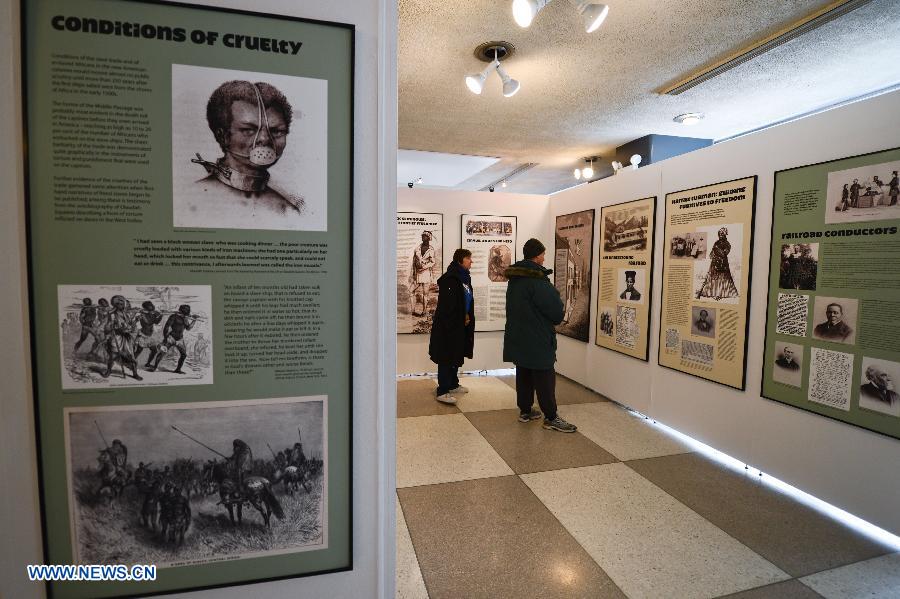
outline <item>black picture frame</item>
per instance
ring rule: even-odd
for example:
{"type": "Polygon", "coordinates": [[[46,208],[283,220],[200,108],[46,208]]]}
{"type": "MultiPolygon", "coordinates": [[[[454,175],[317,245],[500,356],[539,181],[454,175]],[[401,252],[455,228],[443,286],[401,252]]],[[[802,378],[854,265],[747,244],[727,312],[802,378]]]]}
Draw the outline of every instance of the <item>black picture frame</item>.
{"type": "MultiPolygon", "coordinates": [[[[559,219],[589,212],[591,216],[589,251],[587,262],[588,263],[590,272],[588,278],[588,296],[587,319],[586,327],[587,335],[585,339],[581,339],[572,335],[566,333],[559,330],[561,325],[557,325],[556,330],[557,334],[586,344],[590,342],[591,326],[591,315],[593,311],[593,296],[592,292],[593,276],[593,248],[595,239],[596,211],[594,208],[591,208],[570,213],[557,215],[555,218],[554,239],[554,258],[558,250],[556,243],[559,219]]],[[[557,279],[561,274],[554,268],[554,285],[558,290],[557,279]]]]}

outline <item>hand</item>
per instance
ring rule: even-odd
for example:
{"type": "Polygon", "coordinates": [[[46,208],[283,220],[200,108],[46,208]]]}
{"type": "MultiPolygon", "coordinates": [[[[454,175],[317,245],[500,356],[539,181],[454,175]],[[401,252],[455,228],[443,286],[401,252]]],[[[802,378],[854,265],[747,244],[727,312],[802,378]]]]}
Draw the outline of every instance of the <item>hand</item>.
{"type": "Polygon", "coordinates": [[[464,325],[467,326],[471,323],[471,318],[469,314],[466,314],[465,317],[464,325]]]}

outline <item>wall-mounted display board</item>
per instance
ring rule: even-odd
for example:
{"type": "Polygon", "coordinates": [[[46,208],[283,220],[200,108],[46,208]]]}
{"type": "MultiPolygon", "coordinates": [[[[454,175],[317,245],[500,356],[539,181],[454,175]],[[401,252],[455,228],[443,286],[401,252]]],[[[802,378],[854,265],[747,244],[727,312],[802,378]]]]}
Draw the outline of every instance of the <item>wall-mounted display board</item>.
{"type": "Polygon", "coordinates": [[[900,322],[897,317],[900,307],[900,148],[775,172],[772,239],[762,396],[900,439],[900,322]]]}
{"type": "Polygon", "coordinates": [[[649,330],[652,298],[653,260],[655,232],[656,196],[601,208],[601,228],[599,260],[599,289],[595,338],[596,345],[646,361],[649,357],[649,330]]]}
{"type": "Polygon", "coordinates": [[[575,213],[557,216],[555,230],[554,283],[565,305],[564,321],[555,328],[558,333],[585,342],[589,341],[592,271],[592,254],[595,213],[593,208],[575,213]]]}
{"type": "Polygon", "coordinates": [[[443,214],[428,213],[399,212],[397,216],[397,330],[398,334],[423,333],[430,333],[435,309],[437,305],[437,280],[443,273],[443,214]]]}
{"type": "Polygon", "coordinates": [[[53,582],[48,589],[53,597],[135,596],[271,580],[349,569],[352,564],[351,492],[352,204],[354,30],[352,26],[161,2],[97,0],[36,0],[23,3],[30,271],[33,362],[46,564],[156,564],[157,579],[149,582],[53,582]]]}
{"type": "Polygon", "coordinates": [[[753,242],[753,228],[757,178],[754,176],[667,194],[665,210],[662,301],[660,311],[659,365],[740,389],[745,387],[746,352],[753,242]]]}
{"type": "Polygon", "coordinates": [[[472,251],[472,261],[471,271],[475,310],[476,331],[504,331],[507,281],[504,272],[516,260],[517,244],[517,218],[512,216],[474,215],[462,214],[461,219],[461,247],[472,251]]]}

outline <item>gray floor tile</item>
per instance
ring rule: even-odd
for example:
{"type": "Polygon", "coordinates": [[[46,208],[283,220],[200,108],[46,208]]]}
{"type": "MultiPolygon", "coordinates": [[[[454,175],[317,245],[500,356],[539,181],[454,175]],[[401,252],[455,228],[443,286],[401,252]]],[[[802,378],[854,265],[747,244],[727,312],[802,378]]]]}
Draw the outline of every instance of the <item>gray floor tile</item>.
{"type": "Polygon", "coordinates": [[[396,532],[397,550],[396,579],[396,599],[429,599],[419,565],[414,550],[398,498],[396,504],[396,516],[397,528],[396,532]]]}
{"type": "MultiPolygon", "coordinates": [[[[583,403],[604,402],[608,402],[609,399],[561,375],[557,375],[557,385],[556,392],[558,405],[579,404],[583,403]]],[[[503,375],[496,378],[502,381],[515,390],[515,375],[503,375]]]]}
{"type": "Polygon", "coordinates": [[[698,454],[684,454],[626,462],[630,467],[708,520],[793,576],[798,577],[886,554],[890,550],[840,523],[766,486],[754,477],[742,475],[698,454]]]}
{"type": "Polygon", "coordinates": [[[725,596],[719,599],[821,599],[823,597],[796,579],[786,581],[732,594],[725,596]]]}
{"type": "Polygon", "coordinates": [[[827,599],[900,599],[900,553],[891,554],[805,577],[801,581],[827,599]]]}
{"type": "Polygon", "coordinates": [[[579,433],[567,434],[543,429],[541,420],[525,423],[518,422],[517,417],[519,413],[517,409],[467,413],[467,417],[497,452],[517,474],[610,463],[617,461],[615,457],[579,433]]]}
{"type": "Polygon", "coordinates": [[[412,379],[410,380],[402,380],[397,382],[397,418],[451,414],[455,414],[461,411],[456,407],[436,401],[435,396],[436,382],[432,379],[412,379]]]}
{"type": "Polygon", "coordinates": [[[404,489],[397,491],[431,599],[573,598],[624,598],[623,594],[608,577],[518,477],[510,476],[404,489]]]}

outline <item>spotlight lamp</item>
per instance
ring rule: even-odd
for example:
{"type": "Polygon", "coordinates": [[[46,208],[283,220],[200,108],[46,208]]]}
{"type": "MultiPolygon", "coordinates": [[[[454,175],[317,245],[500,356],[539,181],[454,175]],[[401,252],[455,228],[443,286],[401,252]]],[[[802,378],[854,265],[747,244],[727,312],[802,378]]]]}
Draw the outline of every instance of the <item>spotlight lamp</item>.
{"type": "Polygon", "coordinates": [[[482,93],[484,85],[488,75],[500,65],[499,61],[495,59],[480,73],[470,74],[466,76],[465,81],[468,88],[472,93],[479,95],[482,93]]]}
{"type": "Polygon", "coordinates": [[[587,180],[593,178],[594,174],[593,170],[592,165],[593,158],[589,158],[584,160],[590,164],[582,170],[582,176],[587,180]]]}
{"type": "Polygon", "coordinates": [[[642,161],[642,156],[639,154],[635,154],[630,157],[630,164],[633,170],[636,170],[639,166],[639,165],[642,161]]]}
{"type": "Polygon", "coordinates": [[[504,97],[511,97],[519,91],[520,87],[519,81],[511,78],[502,65],[498,61],[496,68],[503,84],[502,88],[504,97]]]}
{"type": "Polygon", "coordinates": [[[681,124],[689,126],[694,125],[700,122],[705,116],[701,113],[686,113],[674,117],[673,121],[681,124]]]}
{"type": "MultiPolygon", "coordinates": [[[[585,32],[591,33],[599,28],[608,15],[609,9],[607,5],[589,0],[569,0],[580,14],[585,24],[585,32]]],[[[512,8],[515,21],[519,26],[526,28],[530,26],[534,18],[551,0],[513,0],[512,8]]]]}
{"type": "Polygon", "coordinates": [[[576,180],[580,180],[582,175],[581,170],[577,168],[575,169],[574,170],[574,177],[576,180]]]}
{"type": "Polygon", "coordinates": [[[612,161],[611,164],[612,167],[615,175],[616,174],[623,168],[623,164],[620,162],[616,161],[612,161]]]}
{"type": "Polygon", "coordinates": [[[507,181],[504,180],[501,184],[501,187],[506,188],[507,186],[507,181]]]}

